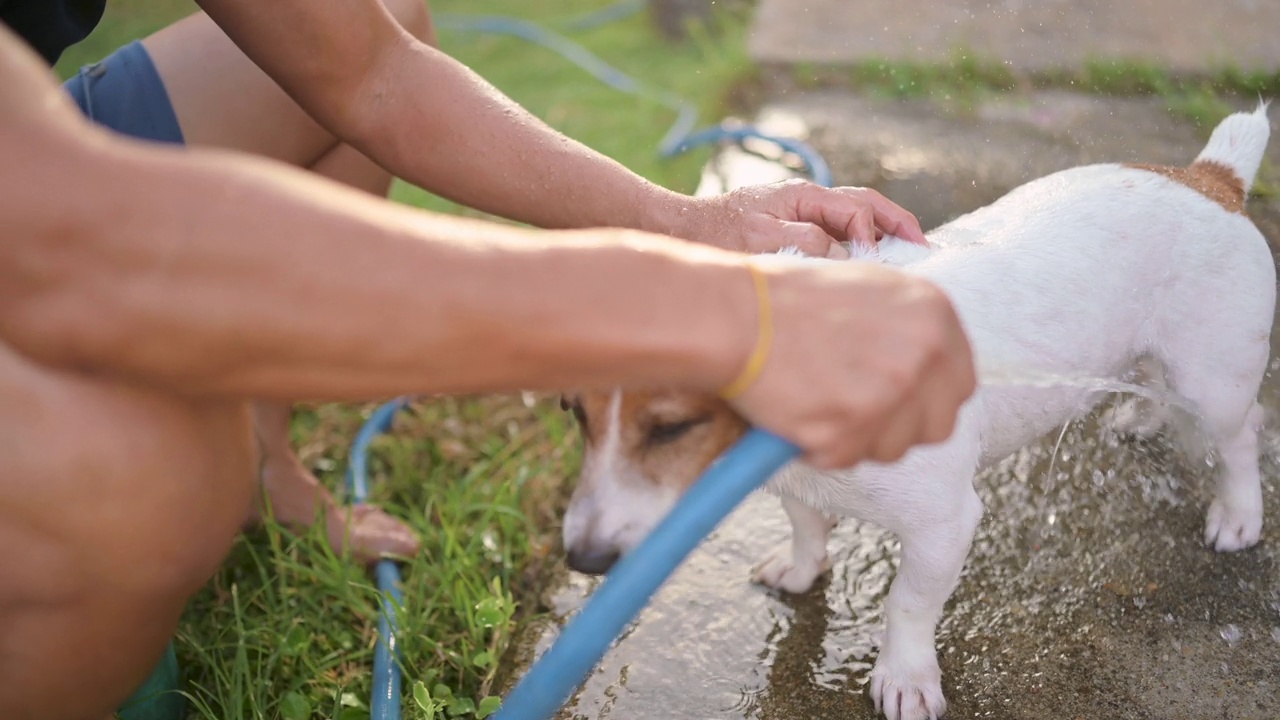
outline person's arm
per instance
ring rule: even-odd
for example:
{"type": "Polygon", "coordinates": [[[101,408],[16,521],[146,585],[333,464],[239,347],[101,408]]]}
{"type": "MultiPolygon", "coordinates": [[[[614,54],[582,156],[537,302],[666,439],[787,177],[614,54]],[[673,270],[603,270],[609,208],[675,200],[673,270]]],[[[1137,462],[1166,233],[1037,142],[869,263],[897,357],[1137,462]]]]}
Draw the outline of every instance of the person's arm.
{"type": "MultiPolygon", "coordinates": [[[[590,387],[672,387],[713,393],[741,371],[758,334],[753,282],[743,255],[628,231],[538,232],[439,216],[387,203],[294,169],[237,155],[136,143],[84,122],[33,53],[0,27],[0,223],[0,342],[44,365],[186,393],[285,400],[590,387]]],[[[733,403],[747,419],[794,441],[820,466],[848,465],[866,457],[889,461],[916,442],[940,440],[950,433],[957,409],[974,388],[973,366],[962,330],[945,296],[928,282],[872,264],[822,262],[767,270],[774,341],[762,373],[733,403]]]]}
{"type": "Polygon", "coordinates": [[[356,399],[403,393],[459,393],[622,384],[689,385],[711,389],[728,380],[751,344],[751,280],[733,254],[628,231],[564,232],[551,241],[541,232],[417,212],[270,163],[200,151],[178,152],[115,142],[65,144],[60,130],[45,130],[4,151],[11,169],[0,193],[4,218],[21,208],[41,208],[45,216],[15,230],[10,222],[0,254],[6,277],[0,285],[0,334],[18,350],[46,364],[127,378],[185,393],[277,399],[356,399]]]}
{"type": "Polygon", "coordinates": [[[863,188],[827,189],[808,183],[795,183],[707,198],[692,198],[655,186],[614,161],[549,128],[465,66],[402,30],[378,0],[200,0],[200,5],[241,48],[319,122],[399,177],[470,207],[547,228],[624,227],[652,231],[739,250],[762,251],[793,244],[818,256],[843,253],[833,242],[855,239],[875,241],[877,228],[919,243],[925,240],[913,215],[872,191],[863,188]]]}

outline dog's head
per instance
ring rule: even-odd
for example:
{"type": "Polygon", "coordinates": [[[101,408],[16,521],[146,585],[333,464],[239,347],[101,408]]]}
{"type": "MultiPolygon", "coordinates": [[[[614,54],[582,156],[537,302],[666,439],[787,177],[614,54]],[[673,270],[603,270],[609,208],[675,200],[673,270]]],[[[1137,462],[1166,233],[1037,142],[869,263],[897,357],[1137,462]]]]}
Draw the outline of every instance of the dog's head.
{"type": "MultiPolygon", "coordinates": [[[[748,429],[746,422],[726,403],[716,397],[685,392],[592,392],[565,396],[561,404],[576,415],[584,440],[582,471],[564,520],[563,537],[570,567],[581,572],[601,575],[648,534],[705,469],[748,429]]],[[[928,255],[931,250],[888,235],[875,245],[849,243],[851,260],[907,264],[928,255]]],[[[770,263],[832,262],[826,259],[806,257],[794,248],[758,257],[758,261],[770,263]]]]}
{"type": "Polygon", "coordinates": [[[563,537],[569,565],[577,571],[593,574],[606,573],[616,560],[640,542],[711,463],[747,430],[746,423],[724,401],[704,395],[672,392],[595,392],[563,397],[562,405],[576,416],[584,441],[582,470],[564,520],[563,537]]]}

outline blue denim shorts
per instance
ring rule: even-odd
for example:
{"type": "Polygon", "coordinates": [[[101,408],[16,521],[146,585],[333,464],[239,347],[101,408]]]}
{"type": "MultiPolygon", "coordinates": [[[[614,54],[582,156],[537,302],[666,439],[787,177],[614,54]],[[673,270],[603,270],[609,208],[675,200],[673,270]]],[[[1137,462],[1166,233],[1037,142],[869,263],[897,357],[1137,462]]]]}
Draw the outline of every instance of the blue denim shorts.
{"type": "Polygon", "coordinates": [[[166,89],[149,55],[140,42],[134,42],[121,48],[100,62],[84,66],[77,75],[65,82],[64,87],[87,117],[94,122],[127,136],[150,141],[183,144],[184,138],[166,89]]]}

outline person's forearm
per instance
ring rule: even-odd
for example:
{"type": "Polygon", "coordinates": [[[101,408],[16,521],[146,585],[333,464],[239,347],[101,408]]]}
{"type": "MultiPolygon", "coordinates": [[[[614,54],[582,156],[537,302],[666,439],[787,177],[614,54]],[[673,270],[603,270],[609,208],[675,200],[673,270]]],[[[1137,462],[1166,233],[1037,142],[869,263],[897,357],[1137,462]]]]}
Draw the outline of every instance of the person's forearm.
{"type": "Polygon", "coordinates": [[[470,69],[426,45],[404,45],[376,69],[381,87],[402,88],[394,102],[383,103],[377,113],[369,113],[357,140],[365,150],[397,176],[465,205],[541,227],[564,228],[614,226],[680,235],[680,216],[691,199],[650,183],[617,162],[552,129],[491,86],[470,69]],[[417,81],[421,77],[431,77],[430,84],[417,81]]]}
{"type": "MultiPolygon", "coordinates": [[[[157,382],[182,391],[290,399],[368,398],[398,393],[451,393],[626,384],[712,388],[729,380],[753,341],[750,278],[731,254],[648,236],[576,233],[550,238],[544,233],[431,215],[370,198],[281,167],[229,156],[105,144],[74,161],[19,163],[19,167],[41,167],[33,181],[72,199],[40,236],[6,240],[0,264],[10,273],[0,292],[0,336],[20,351],[54,365],[157,382]]],[[[39,202],[37,193],[9,195],[10,202],[39,202]]]]}
{"type": "Polygon", "coordinates": [[[681,209],[694,200],[651,184],[618,163],[551,129],[459,62],[405,33],[377,0],[281,0],[268,4],[246,0],[200,0],[200,4],[240,47],[321,124],[398,177],[471,207],[544,228],[625,227],[684,236],[681,209]]]}

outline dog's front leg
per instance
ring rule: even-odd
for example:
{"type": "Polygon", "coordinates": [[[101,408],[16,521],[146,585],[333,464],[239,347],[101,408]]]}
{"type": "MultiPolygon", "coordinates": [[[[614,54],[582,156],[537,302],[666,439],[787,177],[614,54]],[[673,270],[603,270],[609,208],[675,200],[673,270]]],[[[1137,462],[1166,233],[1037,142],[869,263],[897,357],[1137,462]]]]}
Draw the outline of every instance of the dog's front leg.
{"type": "Polygon", "coordinates": [[[935,633],[944,605],[957,583],[982,513],[981,502],[970,486],[953,504],[936,497],[930,508],[913,517],[907,530],[900,532],[901,554],[897,573],[887,597],[885,638],[872,673],[870,688],[873,701],[889,720],[922,720],[941,717],[947,708],[941,685],[941,673],[935,651],[935,633]],[[951,512],[938,513],[944,507],[951,512]]]}
{"type": "Polygon", "coordinates": [[[807,592],[819,577],[830,568],[827,552],[827,544],[830,531],[836,524],[833,518],[789,495],[781,494],[781,502],[792,524],[792,540],[778,548],[755,569],[753,576],[754,581],[789,593],[797,594],[807,592]]]}

